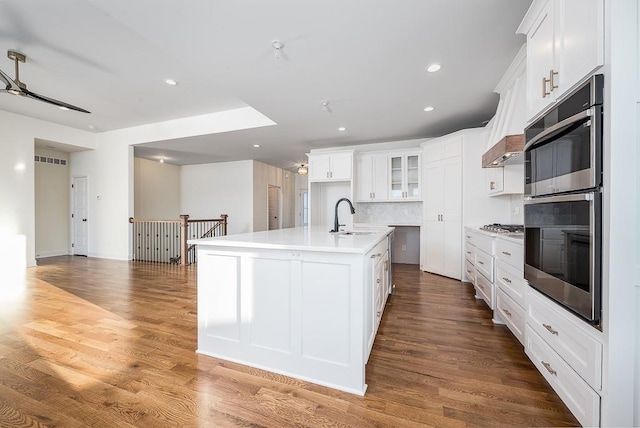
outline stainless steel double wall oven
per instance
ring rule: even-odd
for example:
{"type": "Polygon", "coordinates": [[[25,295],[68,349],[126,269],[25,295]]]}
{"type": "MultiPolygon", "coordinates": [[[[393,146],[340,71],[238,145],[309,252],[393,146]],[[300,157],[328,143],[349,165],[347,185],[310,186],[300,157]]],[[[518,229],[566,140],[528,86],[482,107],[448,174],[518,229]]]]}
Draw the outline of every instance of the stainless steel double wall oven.
{"type": "Polygon", "coordinates": [[[595,326],[599,326],[601,315],[602,203],[603,75],[595,75],[567,96],[545,115],[525,129],[525,199],[524,203],[525,259],[524,274],[530,285],[595,326]]]}

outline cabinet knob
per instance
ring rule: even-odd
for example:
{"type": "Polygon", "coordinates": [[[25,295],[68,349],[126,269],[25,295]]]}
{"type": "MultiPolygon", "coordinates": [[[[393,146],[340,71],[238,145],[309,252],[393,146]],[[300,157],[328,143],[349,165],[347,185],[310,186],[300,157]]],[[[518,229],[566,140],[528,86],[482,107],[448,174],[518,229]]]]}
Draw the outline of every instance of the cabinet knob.
{"type": "Polygon", "coordinates": [[[542,361],[541,362],[543,365],[551,375],[556,376],[557,376],[557,372],[553,369],[549,363],[542,361]]]}
{"type": "Polygon", "coordinates": [[[558,88],[558,85],[554,83],[554,76],[558,76],[558,72],[551,69],[550,72],[549,78],[550,88],[550,92],[558,88]]]}
{"type": "Polygon", "coordinates": [[[551,334],[558,336],[559,334],[557,330],[553,329],[553,327],[547,324],[542,324],[544,328],[548,330],[551,334]]]}
{"type": "Polygon", "coordinates": [[[550,95],[550,92],[547,92],[547,83],[551,82],[550,81],[550,80],[544,77],[542,79],[542,98],[546,98],[546,96],[550,95]]]}
{"type": "Polygon", "coordinates": [[[495,184],[497,184],[493,181],[491,181],[490,184],[490,190],[495,190],[495,184]]]}

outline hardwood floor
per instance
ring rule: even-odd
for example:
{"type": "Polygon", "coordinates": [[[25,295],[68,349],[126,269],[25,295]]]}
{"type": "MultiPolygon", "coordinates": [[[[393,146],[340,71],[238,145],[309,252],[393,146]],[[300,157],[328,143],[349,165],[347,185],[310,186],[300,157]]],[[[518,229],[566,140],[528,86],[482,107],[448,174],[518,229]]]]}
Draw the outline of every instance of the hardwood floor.
{"type": "MultiPolygon", "coordinates": [[[[0,427],[62,427],[265,426],[272,427],[295,426],[576,426],[577,422],[526,357],[521,346],[505,327],[493,325],[488,307],[474,298],[471,285],[420,272],[417,266],[394,265],[395,293],[390,297],[367,368],[368,390],[364,398],[278,375],[196,354],[196,267],[69,257],[42,259],[39,267],[27,269],[23,292],[0,295],[0,427]]],[[[12,284],[2,284],[5,291],[12,284]]]]}

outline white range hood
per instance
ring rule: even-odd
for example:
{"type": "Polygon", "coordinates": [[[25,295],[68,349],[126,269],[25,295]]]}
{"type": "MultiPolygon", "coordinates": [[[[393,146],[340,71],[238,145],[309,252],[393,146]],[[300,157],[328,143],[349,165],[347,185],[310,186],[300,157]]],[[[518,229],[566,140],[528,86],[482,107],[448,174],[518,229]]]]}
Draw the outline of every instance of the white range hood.
{"type": "Polygon", "coordinates": [[[499,167],[509,164],[523,162],[522,155],[524,144],[524,130],[526,122],[526,43],[522,47],[501,79],[494,91],[500,94],[500,98],[496,113],[487,126],[491,128],[488,143],[487,151],[482,158],[482,167],[499,167]]]}

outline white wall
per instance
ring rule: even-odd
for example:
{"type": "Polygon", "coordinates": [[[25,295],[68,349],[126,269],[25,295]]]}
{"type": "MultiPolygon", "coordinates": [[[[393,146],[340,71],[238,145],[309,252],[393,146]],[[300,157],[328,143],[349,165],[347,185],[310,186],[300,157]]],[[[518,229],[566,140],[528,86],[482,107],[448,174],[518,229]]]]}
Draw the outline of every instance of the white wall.
{"type": "Polygon", "coordinates": [[[39,156],[61,159],[67,161],[66,165],[51,163],[36,162],[34,166],[35,176],[35,249],[36,257],[45,257],[69,254],[70,246],[70,180],[68,163],[69,157],[68,153],[48,149],[36,148],[35,154],[39,156]]]}
{"type": "Polygon", "coordinates": [[[482,167],[481,159],[486,150],[488,134],[488,130],[484,128],[479,128],[460,131],[464,134],[463,147],[463,225],[476,226],[492,223],[499,223],[508,224],[510,220],[510,196],[499,196],[489,197],[486,189],[485,175],[486,171],[482,167]]]}
{"type": "Polygon", "coordinates": [[[295,174],[289,171],[285,171],[279,168],[259,162],[253,160],[253,231],[261,231],[268,230],[268,186],[275,186],[280,188],[281,211],[282,221],[282,228],[295,227],[295,174]]]}
{"type": "Polygon", "coordinates": [[[180,214],[181,167],[166,163],[162,163],[145,159],[135,158],[134,163],[134,216],[138,218],[155,219],[178,219],[180,214]]]}
{"type": "MultiPolygon", "coordinates": [[[[61,142],[90,149],[95,147],[96,136],[92,133],[18,115],[0,110],[0,121],[3,125],[0,129],[0,148],[2,155],[0,159],[0,245],[9,245],[5,243],[18,239],[24,243],[25,253],[23,257],[27,266],[35,266],[35,207],[34,200],[35,196],[34,167],[34,139],[39,138],[47,140],[61,142]]],[[[4,262],[0,260],[0,269],[4,268],[4,262]]]]}
{"type": "Polygon", "coordinates": [[[308,175],[300,175],[296,173],[295,176],[295,214],[294,212],[295,217],[294,226],[302,226],[302,192],[308,191],[308,175]]]}
{"type": "Polygon", "coordinates": [[[229,214],[228,234],[244,233],[253,231],[254,212],[253,205],[253,160],[243,161],[183,166],[181,172],[181,195],[180,210],[182,214],[187,214],[192,218],[198,219],[211,218],[219,218],[220,214],[229,214]]]}

